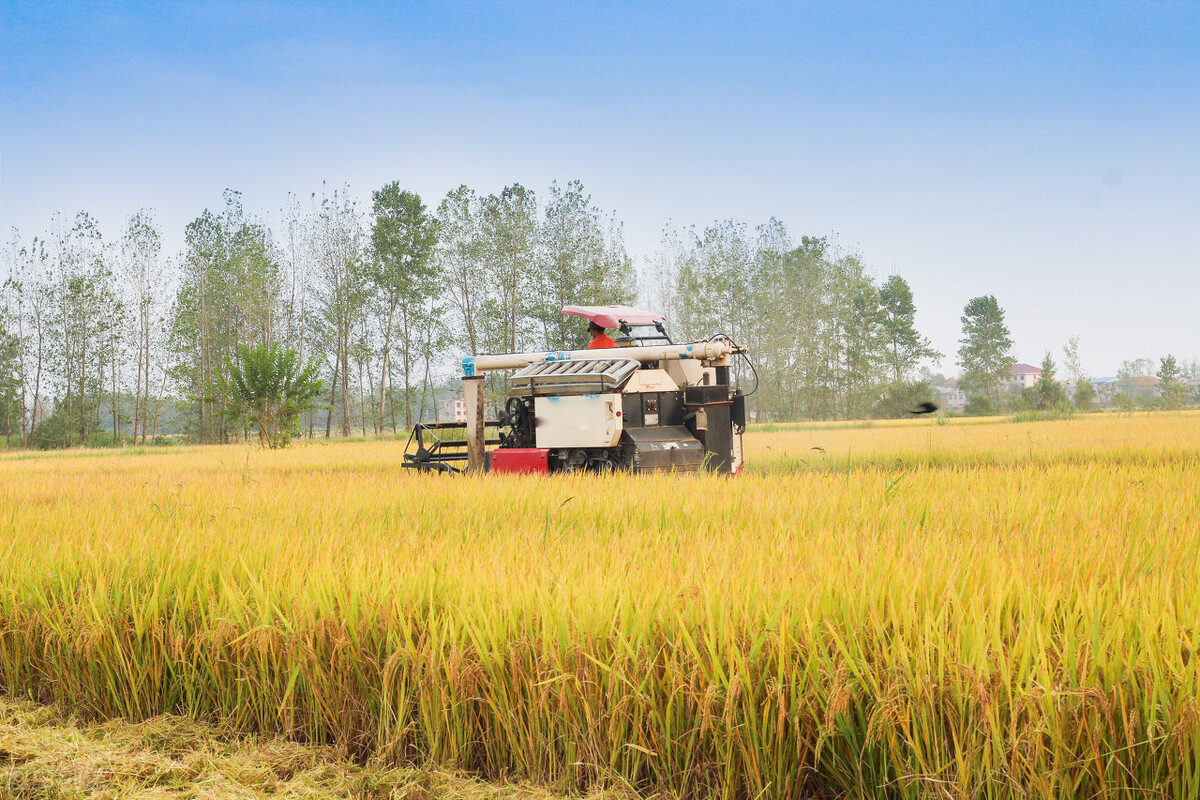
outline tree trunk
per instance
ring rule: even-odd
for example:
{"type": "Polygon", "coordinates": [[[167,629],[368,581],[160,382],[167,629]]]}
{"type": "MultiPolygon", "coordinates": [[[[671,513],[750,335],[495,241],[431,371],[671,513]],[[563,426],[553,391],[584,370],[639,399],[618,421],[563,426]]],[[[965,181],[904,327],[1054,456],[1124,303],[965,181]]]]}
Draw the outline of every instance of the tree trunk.
{"type": "Polygon", "coordinates": [[[402,311],[402,323],[404,336],[403,353],[404,375],[404,400],[406,429],[412,429],[410,386],[411,358],[411,337],[409,311],[406,306],[402,311]]]}
{"type": "MultiPolygon", "coordinates": [[[[151,434],[152,438],[157,438],[157,430],[161,409],[162,399],[165,392],[165,386],[167,375],[166,369],[164,368],[158,396],[155,403],[154,419],[151,434]]],[[[143,437],[143,443],[145,443],[145,437],[143,437]]]]}
{"type": "Polygon", "coordinates": [[[118,386],[117,355],[115,346],[116,342],[116,336],[115,332],[111,341],[111,363],[110,367],[112,382],[112,406],[111,413],[113,425],[114,437],[114,446],[119,445],[120,441],[119,416],[117,405],[118,386]]]}
{"type": "Polygon", "coordinates": [[[349,367],[348,359],[349,353],[349,325],[348,322],[344,329],[342,343],[342,381],[343,417],[341,431],[342,437],[349,437],[351,432],[350,410],[348,400],[349,381],[348,377],[349,367]]]}
{"type": "Polygon", "coordinates": [[[364,367],[363,360],[359,359],[360,395],[360,426],[362,435],[366,438],[366,417],[367,405],[365,395],[365,387],[363,377],[364,367]]]}
{"type": "Polygon", "coordinates": [[[37,350],[32,409],[26,443],[27,448],[32,444],[32,437],[38,422],[38,417],[40,410],[40,382],[43,364],[43,338],[41,318],[39,313],[37,325],[37,350]]]}
{"type": "Polygon", "coordinates": [[[331,437],[332,422],[336,409],[336,401],[339,375],[340,359],[340,355],[335,358],[335,367],[331,384],[331,403],[327,415],[325,435],[327,439],[331,437]]]}
{"type": "MultiPolygon", "coordinates": [[[[395,407],[395,403],[393,402],[389,404],[389,408],[392,431],[395,435],[397,427],[397,423],[395,407]]],[[[393,376],[389,374],[388,387],[389,396],[394,397],[394,393],[395,389],[393,376]]]]}
{"type": "Polygon", "coordinates": [[[80,432],[81,436],[80,441],[80,445],[86,445],[86,429],[85,425],[86,413],[86,397],[87,349],[86,338],[87,324],[85,318],[83,328],[83,334],[81,342],[82,348],[80,360],[79,389],[79,412],[80,432]]]}
{"type": "Polygon", "coordinates": [[[380,388],[379,424],[382,431],[385,405],[387,395],[385,388],[387,384],[390,360],[390,346],[398,297],[393,294],[390,299],[388,322],[386,328],[380,388]]]}

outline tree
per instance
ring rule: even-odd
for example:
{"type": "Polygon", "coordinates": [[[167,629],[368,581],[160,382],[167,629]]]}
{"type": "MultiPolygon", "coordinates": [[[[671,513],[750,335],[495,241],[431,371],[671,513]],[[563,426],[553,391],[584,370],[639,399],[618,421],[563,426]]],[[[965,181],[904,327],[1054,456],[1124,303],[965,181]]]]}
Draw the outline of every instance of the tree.
{"type": "Polygon", "coordinates": [[[441,234],[437,257],[438,270],[445,280],[445,297],[456,318],[455,340],[465,352],[473,356],[480,354],[483,330],[479,316],[486,299],[488,290],[486,276],[483,266],[481,229],[481,203],[476,193],[464,185],[460,185],[443,199],[438,208],[437,217],[441,234]]]}
{"type": "Polygon", "coordinates": [[[1055,366],[1050,352],[1046,352],[1041,366],[1042,372],[1037,381],[1028,391],[1028,397],[1032,407],[1038,410],[1053,410],[1060,409],[1066,406],[1068,402],[1062,384],[1055,378],[1055,366]]]}
{"type": "Polygon", "coordinates": [[[50,275],[45,279],[48,296],[47,346],[47,365],[61,396],[54,412],[60,420],[61,446],[89,443],[98,427],[99,400],[106,384],[105,372],[119,368],[111,348],[113,329],[120,324],[123,310],[115,294],[113,276],[108,264],[109,250],[105,248],[97,222],[85,212],[80,212],[68,230],[59,219],[51,242],[50,275]]]}
{"type": "Polygon", "coordinates": [[[272,343],[268,345],[258,344],[252,347],[243,344],[238,347],[238,357],[227,361],[227,392],[231,399],[227,412],[234,419],[248,418],[257,429],[261,445],[272,449],[286,446],[295,430],[299,415],[313,406],[313,400],[322,392],[322,383],[319,377],[319,363],[315,358],[302,365],[295,350],[272,343]]]}
{"type": "Polygon", "coordinates": [[[1079,355],[1079,336],[1072,336],[1062,349],[1064,356],[1064,366],[1068,379],[1075,388],[1074,401],[1076,407],[1082,411],[1090,411],[1096,397],[1096,390],[1088,378],[1079,355]]]}
{"type": "Polygon", "coordinates": [[[526,322],[532,318],[536,301],[536,270],[539,233],[536,193],[518,184],[503,188],[499,195],[490,195],[482,201],[482,254],[488,264],[489,284],[494,289],[489,296],[485,323],[487,346],[494,352],[519,352],[531,337],[526,322]]]}
{"type": "Polygon", "coordinates": [[[1085,378],[1077,381],[1074,401],[1077,408],[1081,411],[1087,412],[1092,410],[1097,397],[1097,393],[1096,389],[1091,382],[1085,378]]]}
{"type": "Polygon", "coordinates": [[[223,442],[229,440],[229,423],[226,366],[236,353],[238,345],[245,343],[269,344],[275,340],[282,289],[281,271],[266,227],[244,213],[238,191],[225,190],[225,211],[219,215],[207,210],[187,225],[180,287],[172,310],[171,345],[176,359],[171,371],[192,412],[195,437],[204,442],[223,442]]]}
{"type": "Polygon", "coordinates": [[[333,356],[330,405],[330,412],[326,420],[326,436],[329,436],[340,390],[342,417],[340,429],[343,436],[350,435],[350,361],[355,352],[356,334],[360,329],[368,295],[366,260],[366,244],[357,203],[349,197],[348,187],[321,198],[308,224],[311,256],[315,266],[317,299],[320,310],[321,333],[326,352],[333,356]]]}
{"type": "Polygon", "coordinates": [[[128,294],[129,306],[135,310],[132,317],[135,363],[133,439],[145,444],[152,396],[151,373],[154,358],[159,343],[158,326],[161,320],[160,298],[163,281],[162,266],[160,262],[161,234],[151,213],[143,209],[129,218],[121,243],[121,253],[128,294]]]}
{"type": "Polygon", "coordinates": [[[929,340],[916,331],[914,322],[915,308],[910,287],[900,275],[892,275],[880,288],[880,304],[883,310],[883,333],[888,349],[888,364],[892,371],[892,382],[899,383],[924,359],[939,360],[943,357],[941,353],[933,349],[929,340]]]}
{"type": "Polygon", "coordinates": [[[1152,376],[1154,372],[1154,364],[1152,360],[1148,358],[1140,358],[1132,360],[1126,360],[1122,362],[1117,374],[1118,379],[1123,380],[1131,378],[1152,376]]]}
{"type": "Polygon", "coordinates": [[[52,297],[50,286],[51,254],[44,239],[35,237],[29,246],[22,246],[14,233],[8,277],[1,288],[11,332],[15,337],[18,349],[18,372],[23,415],[21,421],[22,444],[31,446],[33,430],[45,415],[43,393],[49,368],[52,297]]]}
{"type": "Polygon", "coordinates": [[[989,397],[994,404],[998,404],[1001,383],[1009,377],[1011,368],[1015,362],[1010,352],[1012,344],[1009,332],[1004,322],[1004,313],[994,296],[988,295],[971,299],[965,306],[962,320],[964,337],[960,340],[959,361],[964,370],[962,385],[975,393],[989,397]]]}
{"type": "Polygon", "coordinates": [[[1157,376],[1160,380],[1159,387],[1161,393],[1160,400],[1163,408],[1174,410],[1180,408],[1186,400],[1189,392],[1189,386],[1182,378],[1182,372],[1173,354],[1161,358],[1157,376]]]}
{"type": "Polygon", "coordinates": [[[828,351],[834,359],[834,388],[843,400],[839,415],[845,418],[863,418],[869,415],[880,386],[886,381],[886,344],[883,325],[883,310],[880,305],[878,289],[861,261],[856,256],[845,256],[833,264],[831,287],[831,310],[828,351]]]}
{"type": "Polygon", "coordinates": [[[379,422],[382,426],[387,396],[392,339],[398,308],[400,312],[400,333],[404,378],[405,427],[412,426],[411,376],[413,361],[418,349],[418,332],[423,329],[421,316],[440,291],[440,277],[433,261],[438,235],[438,222],[428,212],[418,193],[400,189],[399,182],[391,182],[373,193],[374,222],[372,232],[373,262],[370,269],[372,282],[382,292],[387,315],[381,368],[379,422]]]}
{"type": "Polygon", "coordinates": [[[861,417],[879,412],[881,400],[921,393],[917,384],[892,387],[899,355],[901,379],[911,362],[931,355],[927,341],[912,331],[912,297],[906,286],[893,281],[886,308],[883,290],[857,254],[841,252],[825,238],[803,236],[797,245],[783,224],[774,219],[755,229],[757,237],[750,237],[744,225],[729,220],[702,230],[667,228],[649,273],[657,285],[661,304],[676,340],[690,340],[723,331],[754,352],[760,382],[749,411],[757,420],[798,418],[861,417]]]}
{"type": "Polygon", "coordinates": [[[540,262],[537,274],[537,301],[530,311],[543,330],[539,346],[548,349],[577,349],[587,346],[586,330],[575,318],[568,318],[560,312],[566,304],[622,304],[630,302],[634,296],[631,263],[625,253],[619,227],[614,223],[606,232],[600,211],[593,206],[580,181],[572,180],[564,188],[555,183],[551,185],[541,227],[540,262]]]}
{"type": "Polygon", "coordinates": [[[934,401],[933,390],[930,384],[923,381],[902,382],[891,382],[883,391],[872,412],[873,418],[888,419],[908,418],[920,404],[934,401]]]}
{"type": "Polygon", "coordinates": [[[23,434],[24,420],[24,409],[20,377],[20,343],[18,337],[9,330],[9,322],[6,318],[5,309],[0,308],[0,433],[4,436],[6,444],[11,444],[14,435],[19,437],[23,434]]]}

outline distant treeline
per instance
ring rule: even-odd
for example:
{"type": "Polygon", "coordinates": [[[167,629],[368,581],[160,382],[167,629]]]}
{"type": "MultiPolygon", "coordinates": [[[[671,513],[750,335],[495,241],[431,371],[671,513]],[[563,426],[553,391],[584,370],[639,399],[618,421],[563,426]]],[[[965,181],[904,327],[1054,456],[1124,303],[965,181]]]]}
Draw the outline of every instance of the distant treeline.
{"type": "MultiPolygon", "coordinates": [[[[50,447],[150,439],[180,424],[194,442],[224,442],[244,435],[247,422],[230,413],[229,366],[240,344],[281,344],[322,365],[326,410],[308,414],[304,434],[326,436],[396,432],[429,415],[446,395],[446,376],[462,354],[584,347],[585,325],[560,313],[563,304],[643,303],[665,313],[676,341],[724,333],[752,349],[759,385],[749,407],[759,421],[851,417],[894,413],[928,389],[910,382],[920,361],[936,355],[913,327],[914,304],[908,285],[898,275],[879,282],[857,255],[840,251],[825,238],[794,237],[776,219],[754,229],[731,221],[703,229],[667,230],[658,253],[639,273],[625,247],[620,220],[596,208],[581,183],[552,184],[543,198],[518,183],[486,196],[460,185],[432,208],[395,182],[373,192],[369,209],[343,188],[289,201],[273,225],[245,211],[238,192],[226,191],[223,209],[205,210],[185,227],[183,253],[164,254],[161,229],[148,210],[131,216],[117,240],[105,240],[93,216],[55,217],[47,232],[26,241],[14,230],[0,300],[0,433],[8,443],[50,447]]],[[[738,376],[749,392],[755,381],[741,364],[738,376]]]]}

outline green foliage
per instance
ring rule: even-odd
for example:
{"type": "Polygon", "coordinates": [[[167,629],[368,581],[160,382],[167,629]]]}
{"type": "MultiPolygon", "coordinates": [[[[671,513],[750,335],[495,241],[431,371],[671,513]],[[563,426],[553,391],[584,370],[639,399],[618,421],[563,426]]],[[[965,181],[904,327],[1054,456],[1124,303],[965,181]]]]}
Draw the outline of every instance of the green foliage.
{"type": "Polygon", "coordinates": [[[1051,354],[1047,351],[1041,366],[1042,372],[1036,383],[1025,392],[1030,407],[1035,410],[1041,411],[1064,410],[1069,404],[1063,386],[1055,377],[1055,367],[1051,354]]]}
{"type": "Polygon", "coordinates": [[[892,275],[880,288],[879,294],[883,315],[883,331],[887,346],[887,359],[892,370],[894,382],[899,382],[923,360],[939,360],[944,356],[931,347],[929,339],[920,335],[915,328],[915,306],[909,284],[899,275],[892,275]]]}
{"type": "Polygon", "coordinates": [[[369,273],[377,286],[390,295],[399,297],[428,295],[437,290],[437,271],[431,268],[432,258],[438,239],[438,222],[427,212],[426,207],[417,193],[401,189],[398,182],[393,182],[372,193],[374,218],[371,240],[375,258],[369,273]]]}
{"type": "Polygon", "coordinates": [[[1183,407],[1191,388],[1182,378],[1182,373],[1177,361],[1173,355],[1168,355],[1160,359],[1160,365],[1157,375],[1159,379],[1160,403],[1164,409],[1173,410],[1183,407]]]}
{"type": "Polygon", "coordinates": [[[20,370],[20,342],[15,334],[8,331],[5,318],[0,314],[0,436],[4,436],[6,443],[11,443],[13,437],[21,434],[25,410],[21,393],[20,370]]]}
{"type": "Polygon", "coordinates": [[[901,381],[892,383],[887,386],[872,412],[873,418],[906,418],[911,416],[912,411],[922,403],[933,401],[932,387],[924,381],[908,382],[901,381]]]}
{"type": "Polygon", "coordinates": [[[93,400],[69,396],[55,401],[52,413],[34,429],[30,442],[34,448],[42,450],[60,449],[78,445],[95,447],[113,444],[113,440],[102,432],[98,404],[93,400]]]}
{"type": "Polygon", "coordinates": [[[248,341],[266,342],[272,340],[281,289],[281,273],[264,225],[244,215],[239,193],[227,190],[224,196],[226,206],[222,215],[206,210],[186,226],[182,284],[178,292],[171,322],[172,349],[175,357],[172,375],[194,412],[194,435],[202,442],[228,441],[229,404],[227,364],[231,362],[238,343],[248,341]]]}
{"type": "Polygon", "coordinates": [[[962,318],[964,337],[960,340],[959,361],[964,370],[962,384],[969,394],[988,395],[994,403],[998,403],[1000,386],[1009,376],[1014,360],[1011,354],[1012,341],[1004,320],[1004,312],[993,295],[975,297],[966,304],[962,318]]]}
{"type": "Polygon", "coordinates": [[[773,219],[752,233],[744,225],[730,220],[704,229],[667,230],[655,269],[666,290],[663,307],[676,340],[691,340],[723,331],[751,349],[758,367],[759,391],[751,401],[758,420],[869,418],[889,383],[895,383],[897,355],[903,372],[917,355],[928,355],[922,337],[905,334],[911,327],[911,292],[906,302],[900,283],[893,281],[886,305],[884,291],[856,254],[839,252],[826,239],[804,236],[796,244],[783,224],[773,219]]]}
{"type": "Polygon", "coordinates": [[[1076,408],[1081,411],[1088,412],[1093,410],[1097,396],[1096,388],[1086,378],[1082,378],[1076,381],[1076,390],[1074,400],[1076,408]]]}
{"type": "Polygon", "coordinates": [[[1122,380],[1140,377],[1150,377],[1154,372],[1154,365],[1152,360],[1148,358],[1139,358],[1137,359],[1123,361],[1117,373],[1117,377],[1122,380]]]}
{"type": "Polygon", "coordinates": [[[535,192],[518,183],[504,188],[498,195],[490,195],[481,201],[481,254],[488,271],[489,292],[483,304],[483,317],[486,347],[490,352],[519,352],[534,343],[525,323],[536,315],[537,249],[539,234],[537,198],[535,192]]]}
{"type": "Polygon", "coordinates": [[[480,309],[489,288],[483,271],[477,267],[481,259],[480,220],[480,200],[475,192],[465,185],[461,185],[445,196],[438,207],[437,218],[441,234],[438,255],[438,267],[446,282],[445,298],[448,305],[452,336],[463,354],[474,356],[481,353],[482,321],[479,317],[480,309]]]}
{"type": "Polygon", "coordinates": [[[117,360],[115,348],[125,310],[117,297],[114,275],[109,265],[109,251],[105,248],[97,222],[88,213],[80,212],[68,230],[55,229],[49,272],[39,290],[44,304],[43,342],[38,348],[43,352],[46,376],[56,383],[60,401],[54,412],[62,416],[61,436],[61,446],[90,443],[99,396],[107,387],[117,360]]]}
{"type": "Polygon", "coordinates": [[[261,444],[265,447],[278,448],[288,445],[300,414],[314,406],[313,401],[322,391],[318,362],[314,359],[302,366],[296,351],[273,345],[242,346],[238,348],[239,359],[229,359],[227,366],[229,376],[226,390],[231,399],[227,412],[233,419],[248,419],[258,431],[261,444]]]}
{"type": "Polygon", "coordinates": [[[998,413],[998,402],[994,402],[992,398],[984,395],[976,395],[968,398],[964,410],[965,416],[991,416],[998,413]]]}
{"type": "Polygon", "coordinates": [[[541,224],[541,257],[537,272],[536,301],[531,313],[535,324],[546,332],[544,346],[548,349],[573,349],[586,347],[589,338],[579,318],[562,315],[561,308],[568,304],[601,305],[628,304],[634,300],[636,287],[631,260],[625,250],[618,223],[612,218],[606,219],[593,204],[580,181],[572,180],[564,188],[555,183],[551,185],[541,224]]]}
{"type": "Polygon", "coordinates": [[[441,308],[436,302],[442,290],[443,278],[433,258],[438,239],[438,221],[427,210],[419,195],[400,188],[399,182],[391,182],[373,193],[373,210],[372,245],[374,258],[368,271],[376,289],[381,293],[386,319],[379,390],[380,396],[379,419],[382,426],[386,400],[389,396],[389,373],[391,369],[393,333],[397,333],[402,364],[404,417],[406,428],[412,425],[411,375],[423,345],[426,353],[432,351],[432,340],[440,329],[441,308]]]}

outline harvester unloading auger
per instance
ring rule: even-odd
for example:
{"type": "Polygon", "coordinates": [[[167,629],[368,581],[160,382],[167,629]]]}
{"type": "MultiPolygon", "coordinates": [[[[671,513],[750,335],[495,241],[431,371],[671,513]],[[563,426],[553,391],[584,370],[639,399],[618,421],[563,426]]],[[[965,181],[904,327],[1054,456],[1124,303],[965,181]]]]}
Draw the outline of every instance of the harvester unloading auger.
{"type": "Polygon", "coordinates": [[[603,327],[621,330],[613,348],[474,356],[462,359],[466,421],[418,424],[406,449],[404,466],[424,470],[544,473],[584,470],[610,470],[739,473],[743,467],[742,436],[745,426],[745,395],[731,384],[730,367],[732,357],[747,351],[724,335],[684,345],[671,342],[661,315],[622,306],[566,306],[562,313],[584,317],[603,327]],[[496,420],[484,419],[484,372],[513,369],[504,408],[496,420]],[[446,430],[465,430],[465,439],[446,436],[446,430]],[[498,435],[488,439],[487,430],[498,430],[498,435]]]}

